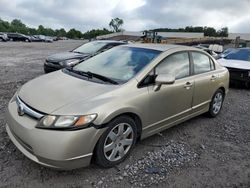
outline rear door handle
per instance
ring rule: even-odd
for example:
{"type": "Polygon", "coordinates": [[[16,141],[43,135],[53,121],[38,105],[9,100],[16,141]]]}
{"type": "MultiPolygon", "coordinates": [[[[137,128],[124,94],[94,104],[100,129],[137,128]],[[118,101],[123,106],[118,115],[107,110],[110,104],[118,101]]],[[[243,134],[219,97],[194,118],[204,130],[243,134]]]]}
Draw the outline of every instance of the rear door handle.
{"type": "Polygon", "coordinates": [[[193,84],[190,82],[186,82],[184,86],[184,88],[189,89],[191,88],[193,84]]]}
{"type": "Polygon", "coordinates": [[[212,82],[213,81],[217,79],[217,76],[216,75],[212,75],[211,78],[212,82]]]}

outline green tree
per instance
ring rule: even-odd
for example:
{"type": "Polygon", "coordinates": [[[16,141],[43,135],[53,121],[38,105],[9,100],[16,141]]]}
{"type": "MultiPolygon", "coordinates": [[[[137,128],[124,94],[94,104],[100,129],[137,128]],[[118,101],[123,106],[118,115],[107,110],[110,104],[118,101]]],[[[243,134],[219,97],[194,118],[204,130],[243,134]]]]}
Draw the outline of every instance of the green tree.
{"type": "Polygon", "coordinates": [[[10,30],[10,23],[7,21],[5,21],[0,18],[0,31],[5,32],[11,31],[10,30]]]}
{"type": "Polygon", "coordinates": [[[111,19],[110,23],[109,24],[110,28],[112,28],[114,32],[117,32],[121,31],[121,28],[124,22],[123,21],[123,20],[117,17],[118,18],[111,19]]]}
{"type": "Polygon", "coordinates": [[[204,27],[204,35],[207,36],[214,36],[214,38],[217,34],[216,35],[216,30],[214,28],[210,27],[204,27]]]}
{"type": "Polygon", "coordinates": [[[98,36],[112,33],[112,31],[107,30],[109,29],[104,28],[102,29],[93,29],[84,33],[83,36],[83,38],[87,39],[96,38],[98,36]]]}
{"type": "Polygon", "coordinates": [[[227,27],[223,27],[225,28],[221,28],[218,32],[217,30],[217,36],[222,37],[228,37],[228,28],[227,27]]]}
{"type": "Polygon", "coordinates": [[[28,28],[28,34],[31,35],[37,35],[37,30],[34,28],[28,28]]]}
{"type": "Polygon", "coordinates": [[[37,30],[37,34],[41,35],[45,35],[45,30],[44,26],[40,25],[39,25],[37,30]]]}
{"type": "Polygon", "coordinates": [[[78,39],[82,38],[82,33],[79,31],[73,28],[69,30],[66,35],[68,38],[74,39],[78,39]]]}
{"type": "Polygon", "coordinates": [[[10,30],[12,32],[17,32],[25,34],[28,34],[28,29],[25,24],[22,23],[21,20],[15,19],[11,21],[10,26],[11,27],[10,30]]]}
{"type": "Polygon", "coordinates": [[[66,37],[67,31],[66,33],[65,29],[62,28],[58,30],[57,28],[55,31],[55,35],[58,37],[66,37]]]}

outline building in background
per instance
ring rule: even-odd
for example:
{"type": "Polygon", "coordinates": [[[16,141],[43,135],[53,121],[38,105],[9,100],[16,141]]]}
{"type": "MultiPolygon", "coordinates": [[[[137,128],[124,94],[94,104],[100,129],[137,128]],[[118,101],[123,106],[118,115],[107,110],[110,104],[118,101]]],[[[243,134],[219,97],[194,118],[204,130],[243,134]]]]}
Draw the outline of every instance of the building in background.
{"type": "Polygon", "coordinates": [[[232,42],[233,46],[231,47],[250,47],[250,33],[229,33],[228,38],[228,39],[232,40],[232,42]]]}
{"type": "Polygon", "coordinates": [[[116,40],[120,40],[137,41],[142,40],[145,42],[160,43],[165,40],[172,39],[191,39],[204,38],[204,33],[178,32],[165,32],[145,31],[139,32],[127,31],[123,31],[121,32],[113,33],[105,35],[99,36],[97,36],[97,39],[101,40],[104,39],[116,40]]]}

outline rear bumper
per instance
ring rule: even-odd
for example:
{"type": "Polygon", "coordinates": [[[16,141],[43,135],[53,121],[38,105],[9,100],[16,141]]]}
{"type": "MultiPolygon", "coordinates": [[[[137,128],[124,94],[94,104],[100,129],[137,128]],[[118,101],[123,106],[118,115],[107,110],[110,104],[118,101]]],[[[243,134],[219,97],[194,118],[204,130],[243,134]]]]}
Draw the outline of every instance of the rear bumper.
{"type": "Polygon", "coordinates": [[[9,136],[12,141],[21,152],[30,159],[42,165],[49,167],[60,169],[73,169],[87,166],[90,164],[92,156],[95,146],[101,135],[106,129],[96,129],[92,127],[80,130],[72,131],[62,131],[39,129],[35,127],[38,121],[32,118],[27,115],[19,116],[17,112],[17,106],[15,101],[9,103],[7,112],[6,113],[6,118],[7,122],[6,129],[9,136]]]}

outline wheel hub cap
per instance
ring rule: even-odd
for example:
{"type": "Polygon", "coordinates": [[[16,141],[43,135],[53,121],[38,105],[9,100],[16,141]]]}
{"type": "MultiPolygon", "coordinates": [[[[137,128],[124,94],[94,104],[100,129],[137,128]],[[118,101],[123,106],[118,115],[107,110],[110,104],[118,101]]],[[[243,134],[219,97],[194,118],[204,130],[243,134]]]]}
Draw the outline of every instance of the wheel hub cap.
{"type": "Polygon", "coordinates": [[[119,160],[125,156],[130,149],[133,143],[134,137],[134,133],[132,128],[131,125],[130,125],[126,123],[122,123],[117,125],[110,131],[105,140],[104,147],[104,154],[107,160],[111,161],[115,161],[119,160]]]}

